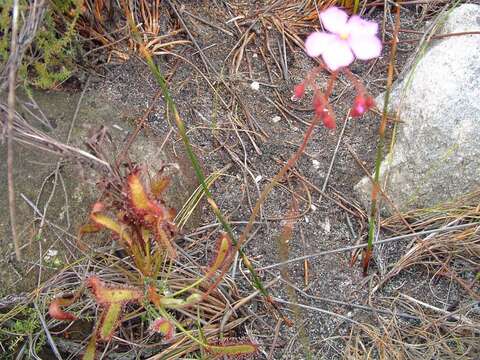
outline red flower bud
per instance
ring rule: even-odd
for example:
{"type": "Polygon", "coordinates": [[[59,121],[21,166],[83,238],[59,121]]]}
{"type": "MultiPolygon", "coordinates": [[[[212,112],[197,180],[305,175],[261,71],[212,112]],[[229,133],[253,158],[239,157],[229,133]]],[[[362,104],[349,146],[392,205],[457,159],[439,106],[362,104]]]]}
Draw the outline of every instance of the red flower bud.
{"type": "Polygon", "coordinates": [[[322,120],[325,127],[329,129],[335,129],[336,127],[336,123],[334,118],[327,113],[324,113],[322,120]]]}
{"type": "Polygon", "coordinates": [[[313,100],[312,104],[316,115],[322,117],[324,115],[326,107],[325,99],[320,95],[319,94],[315,94],[313,98],[313,100]]]}
{"type": "Polygon", "coordinates": [[[293,99],[301,99],[304,95],[305,91],[305,87],[304,83],[303,83],[296,85],[294,89],[294,94],[293,99]]]}
{"type": "Polygon", "coordinates": [[[354,103],[350,112],[350,116],[356,118],[354,117],[359,117],[361,116],[371,108],[374,106],[374,100],[370,97],[369,96],[365,97],[362,95],[357,95],[354,101],[354,103]]]}
{"type": "Polygon", "coordinates": [[[367,97],[365,100],[367,108],[370,109],[375,106],[375,102],[373,98],[368,96],[367,97]]]}

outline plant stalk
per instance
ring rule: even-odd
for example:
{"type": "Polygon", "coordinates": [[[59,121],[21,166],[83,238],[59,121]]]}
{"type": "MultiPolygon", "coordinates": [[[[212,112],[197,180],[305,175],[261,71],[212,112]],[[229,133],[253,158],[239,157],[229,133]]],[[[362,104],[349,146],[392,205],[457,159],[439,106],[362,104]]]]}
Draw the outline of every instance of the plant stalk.
{"type": "MultiPolygon", "coordinates": [[[[15,109],[15,97],[16,75],[17,70],[16,66],[16,62],[12,61],[9,66],[8,83],[9,90],[8,93],[7,138],[7,166],[8,188],[9,207],[11,231],[17,261],[20,261],[22,257],[17,231],[16,220],[16,210],[13,171],[13,141],[12,134],[15,109]]],[[[14,0],[13,5],[12,15],[11,46],[10,51],[14,56],[18,56],[17,46],[18,26],[19,4],[19,0],[14,0]]]]}
{"type": "Polygon", "coordinates": [[[363,275],[367,274],[370,261],[372,255],[374,238],[375,237],[376,221],[378,210],[378,195],[380,187],[380,173],[385,141],[385,131],[387,123],[388,107],[394,72],[394,64],[396,56],[397,44],[400,22],[400,6],[396,5],[396,19],[389,65],[388,70],[387,84],[385,94],[381,121],[378,132],[379,136],[379,139],[377,147],[375,165],[375,170],[372,187],[371,198],[371,207],[369,219],[369,226],[367,247],[364,251],[362,260],[363,264],[363,275]]]}

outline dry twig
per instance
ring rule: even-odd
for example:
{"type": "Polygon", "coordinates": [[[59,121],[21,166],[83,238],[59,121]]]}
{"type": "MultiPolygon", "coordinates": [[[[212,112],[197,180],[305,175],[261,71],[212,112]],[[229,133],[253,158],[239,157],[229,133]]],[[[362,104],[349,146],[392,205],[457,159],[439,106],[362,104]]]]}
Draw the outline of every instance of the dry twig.
{"type": "MultiPolygon", "coordinates": [[[[13,243],[15,248],[15,252],[17,261],[21,261],[21,257],[20,245],[17,233],[15,196],[13,172],[13,141],[12,136],[13,122],[15,110],[15,96],[17,64],[12,63],[7,67],[8,71],[8,109],[7,132],[7,161],[9,206],[11,230],[13,243]]],[[[13,4],[12,15],[11,45],[10,50],[11,56],[15,59],[19,58],[17,43],[18,22],[19,10],[19,0],[14,0],[13,4]]]]}

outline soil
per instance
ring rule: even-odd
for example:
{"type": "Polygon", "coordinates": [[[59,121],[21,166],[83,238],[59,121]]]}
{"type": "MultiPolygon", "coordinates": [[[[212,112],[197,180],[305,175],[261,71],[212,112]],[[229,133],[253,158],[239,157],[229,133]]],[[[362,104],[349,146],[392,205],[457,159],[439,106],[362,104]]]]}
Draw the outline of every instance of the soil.
{"type": "MultiPolygon", "coordinates": [[[[245,59],[235,73],[231,71],[232,56],[227,57],[237,39],[184,14],[183,18],[204,54],[215,70],[207,70],[195,46],[176,47],[171,50],[190,60],[186,62],[172,55],[157,56],[156,60],[169,80],[172,95],[187,127],[190,139],[206,175],[231,165],[212,186],[212,193],[221,210],[235,226],[235,233],[240,234],[260,192],[298,147],[312,118],[311,92],[300,102],[291,101],[293,87],[302,80],[316,64],[297,47],[287,48],[288,79],[280,71],[271,55],[266,58],[272,78],[258,50],[264,46],[264,38],[259,35],[246,48],[245,59]],[[270,100],[281,101],[290,113],[279,111],[270,100]],[[259,82],[259,90],[254,89],[253,82],[259,82]]],[[[332,131],[320,126],[316,128],[304,154],[286,179],[272,191],[262,208],[262,212],[245,249],[257,269],[282,261],[278,238],[288,216],[295,215],[293,234],[287,245],[290,258],[353,245],[366,231],[365,215],[353,196],[353,187],[365,174],[352,155],[350,148],[358,159],[370,172],[373,168],[380,116],[372,112],[357,120],[347,119],[343,132],[345,117],[353,101],[355,90],[346,77],[342,76],[336,83],[331,99],[337,119],[337,129],[332,131]],[[298,210],[291,212],[294,202],[292,192],[298,202],[298,210]],[[320,192],[328,177],[324,197],[320,192]]],[[[305,359],[298,336],[298,329],[303,326],[310,340],[313,358],[335,359],[343,357],[344,339],[350,328],[349,319],[360,322],[370,320],[369,312],[318,299],[322,298],[358,304],[372,304],[368,297],[370,288],[380,269],[373,264],[368,278],[363,277],[360,264],[350,265],[350,252],[312,258],[308,262],[308,276],[302,260],[287,266],[291,282],[304,291],[296,300],[301,304],[336,313],[344,318],[302,308],[302,317],[296,317],[286,305],[285,312],[294,322],[294,327],[281,326],[272,359],[305,359]]],[[[121,127],[127,129],[153,104],[141,142],[152,141],[157,147],[166,139],[164,151],[174,157],[187,175],[190,190],[197,186],[185,157],[183,147],[172,120],[167,117],[164,100],[152,100],[159,89],[144,62],[133,57],[126,62],[102,67],[103,77],[94,77],[88,98],[110,105],[121,127]]],[[[429,290],[430,278],[421,268],[415,268],[411,272],[394,279],[379,297],[391,296],[402,283],[404,292],[413,291],[419,300],[431,300],[431,291],[435,292],[433,303],[442,306],[456,297],[456,286],[440,281],[429,290]]],[[[256,315],[245,330],[245,335],[258,342],[261,348],[258,358],[266,358],[274,343],[276,320],[260,301],[253,301],[248,308],[256,315]]],[[[384,92],[389,46],[385,46],[382,57],[375,61],[353,63],[351,69],[373,97],[384,92]]],[[[229,16],[218,6],[208,6],[210,2],[189,2],[183,5],[188,12],[224,28],[229,16]]],[[[206,202],[202,202],[192,228],[217,222],[206,202]]],[[[239,261],[234,279],[243,295],[253,292],[245,270],[239,261]]],[[[400,43],[396,65],[397,75],[414,49],[414,43],[400,43]]],[[[407,8],[402,17],[402,28],[419,29],[418,16],[413,8],[407,8]]],[[[382,259],[388,264],[399,258],[407,245],[396,244],[389,247],[382,259]]],[[[275,297],[288,300],[287,286],[280,280],[269,289],[275,297]]],[[[272,29],[269,33],[272,50],[278,58],[282,35],[272,29]]],[[[259,271],[265,282],[279,275],[279,267],[259,271]]],[[[381,22],[384,12],[379,9],[368,14],[370,18],[381,22]]],[[[323,71],[318,78],[318,86],[325,87],[329,75],[323,71]]],[[[171,205],[179,209],[183,200],[178,198],[171,205]]],[[[77,216],[84,219],[88,213],[88,207],[77,216]]],[[[410,34],[401,34],[400,40],[415,37],[410,34]]],[[[218,227],[206,237],[213,240],[218,227]]],[[[149,163],[139,155],[136,161],[149,163]]]]}

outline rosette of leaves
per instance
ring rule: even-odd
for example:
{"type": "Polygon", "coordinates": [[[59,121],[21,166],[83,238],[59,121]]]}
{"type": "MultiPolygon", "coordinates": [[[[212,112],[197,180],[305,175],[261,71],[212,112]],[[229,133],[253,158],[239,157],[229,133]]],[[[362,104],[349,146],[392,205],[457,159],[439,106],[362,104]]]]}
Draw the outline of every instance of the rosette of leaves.
{"type": "MultiPolygon", "coordinates": [[[[95,267],[103,266],[102,277],[108,272],[117,279],[119,274],[124,275],[124,284],[103,281],[99,275],[92,275],[83,280],[83,288],[87,288],[94,300],[98,315],[92,336],[82,356],[86,360],[95,359],[98,349],[115,340],[113,334],[121,333],[120,328],[126,324],[138,330],[139,342],[146,343],[161,336],[159,356],[179,356],[200,351],[212,358],[254,354],[258,346],[247,340],[232,338],[228,341],[220,341],[219,334],[228,333],[245,319],[233,319],[222,328],[221,322],[225,313],[231,308],[218,285],[234,286],[226,281],[226,272],[232,259],[233,248],[230,238],[223,233],[218,237],[215,255],[208,266],[185,266],[181,260],[175,239],[176,228],[172,221],[174,213],[162,200],[162,195],[170,180],[162,176],[146,184],[139,169],[134,167],[118,184],[110,183],[107,187],[115,190],[94,205],[90,215],[90,222],[81,228],[80,234],[84,243],[86,235],[107,229],[127,255],[119,266],[118,258],[107,254],[100,254],[101,260],[95,267]],[[111,260],[115,265],[105,267],[111,260]]],[[[81,314],[65,311],[86,296],[83,290],[78,290],[74,297],[56,298],[50,303],[49,313],[52,318],[63,321],[73,321],[83,318],[81,314]]]]}
{"type": "Polygon", "coordinates": [[[127,176],[125,182],[121,186],[122,191],[112,197],[112,201],[108,204],[104,202],[98,202],[94,205],[90,215],[90,223],[82,227],[80,231],[81,236],[87,233],[93,233],[105,229],[110,230],[123,249],[133,260],[137,269],[146,277],[155,277],[155,273],[165,260],[174,260],[177,256],[173,240],[175,233],[175,227],[173,223],[174,211],[166,206],[161,198],[163,193],[169,182],[168,178],[163,177],[154,182],[148,192],[142,183],[139,170],[135,170],[127,176]],[[110,215],[109,212],[115,215],[110,215]]]}

